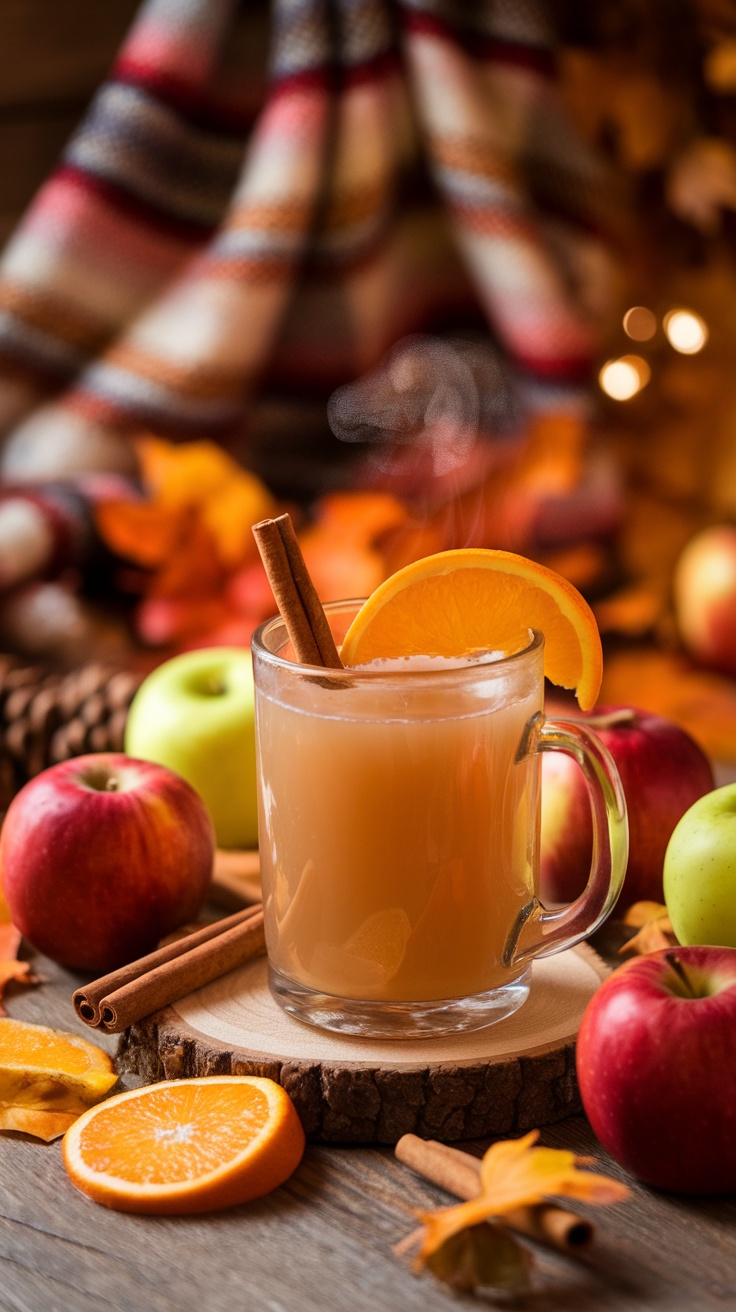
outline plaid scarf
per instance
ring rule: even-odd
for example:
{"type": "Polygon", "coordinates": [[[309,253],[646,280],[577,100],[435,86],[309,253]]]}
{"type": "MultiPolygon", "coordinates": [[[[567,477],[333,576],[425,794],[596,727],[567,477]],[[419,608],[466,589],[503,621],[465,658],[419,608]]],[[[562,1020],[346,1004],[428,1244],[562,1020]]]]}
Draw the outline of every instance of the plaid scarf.
{"type": "Polygon", "coordinates": [[[594,342],[582,271],[600,245],[605,196],[599,167],[572,135],[556,98],[550,27],[542,0],[234,0],[146,0],[111,71],[53,173],[8,244],[0,266],[0,428],[17,463],[34,442],[62,443],[85,434],[99,443],[140,432],[266,446],[312,404],[326,429],[326,400],[335,389],[375,368],[395,342],[408,334],[478,329],[495,344],[527,405],[551,408],[582,383],[589,371],[594,342]]]}

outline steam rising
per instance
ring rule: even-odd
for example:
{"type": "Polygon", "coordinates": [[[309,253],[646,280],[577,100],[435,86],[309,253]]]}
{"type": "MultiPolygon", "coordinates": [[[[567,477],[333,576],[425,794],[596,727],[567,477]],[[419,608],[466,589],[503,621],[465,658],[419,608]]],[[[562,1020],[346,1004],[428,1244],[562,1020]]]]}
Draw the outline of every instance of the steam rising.
{"type": "Polygon", "coordinates": [[[343,442],[373,444],[372,461],[380,468],[388,468],[396,445],[421,448],[434,476],[441,477],[464,465],[480,436],[505,436],[516,422],[515,405],[499,357],[486,340],[412,335],[399,341],[378,369],[335,391],[328,402],[328,419],[334,435],[343,442]]]}

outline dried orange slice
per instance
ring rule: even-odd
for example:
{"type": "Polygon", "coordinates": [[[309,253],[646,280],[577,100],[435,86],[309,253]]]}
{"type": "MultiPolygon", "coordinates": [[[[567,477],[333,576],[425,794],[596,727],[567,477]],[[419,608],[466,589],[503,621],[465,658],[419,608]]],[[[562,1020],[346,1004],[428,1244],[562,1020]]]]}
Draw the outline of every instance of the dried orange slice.
{"type": "Polygon", "coordinates": [[[263,1195],[287,1180],[301,1160],[306,1139],[294,1105],[285,1090],[270,1079],[252,1076],[215,1076],[163,1082],[118,1094],[82,1115],[66,1133],[62,1147],[64,1164],[73,1183],[96,1202],[120,1211],[159,1214],[185,1214],[225,1208],[263,1195]]]}
{"type": "Polygon", "coordinates": [[[581,708],[587,710],[596,702],[602,675],[602,649],[595,617],[579,591],[561,575],[520,555],[495,549],[468,548],[447,551],[425,557],[399,570],[376,589],[355,617],[341,647],[342,661],[351,666],[412,655],[466,657],[485,651],[518,652],[528,644],[530,628],[543,632],[545,639],[545,674],[556,685],[575,690],[581,708]]]}
{"type": "Polygon", "coordinates": [[[0,1105],[0,1129],[20,1132],[49,1142],[62,1136],[80,1115],[80,1111],[75,1112],[50,1110],[39,1107],[0,1105]]]}
{"type": "MultiPolygon", "coordinates": [[[[6,1017],[0,1019],[0,1105],[79,1114],[106,1095],[118,1080],[110,1056],[99,1047],[76,1035],[6,1017]]],[[[20,1128],[7,1125],[1,1128],[20,1128]]]]}

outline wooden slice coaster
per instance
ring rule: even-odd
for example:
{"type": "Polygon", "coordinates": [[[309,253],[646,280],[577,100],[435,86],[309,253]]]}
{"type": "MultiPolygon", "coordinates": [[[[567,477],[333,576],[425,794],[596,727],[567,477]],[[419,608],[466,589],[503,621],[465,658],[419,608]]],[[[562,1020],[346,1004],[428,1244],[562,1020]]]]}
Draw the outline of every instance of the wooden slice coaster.
{"type": "Polygon", "coordinates": [[[349,1143],[394,1143],[406,1132],[447,1141],[507,1134],[549,1124],[581,1110],[574,1061],[575,1040],[585,1006],[608,970],[592,948],[583,946],[535,963],[529,999],[516,1014],[481,1031],[442,1038],[401,1040],[365,1040],[329,1033],[298,1022],[283,1012],[269,992],[265,957],[232,972],[132,1027],[122,1038],[117,1066],[151,1081],[224,1073],[265,1075],[281,1083],[291,1095],[308,1136],[314,1140],[349,1143]]]}

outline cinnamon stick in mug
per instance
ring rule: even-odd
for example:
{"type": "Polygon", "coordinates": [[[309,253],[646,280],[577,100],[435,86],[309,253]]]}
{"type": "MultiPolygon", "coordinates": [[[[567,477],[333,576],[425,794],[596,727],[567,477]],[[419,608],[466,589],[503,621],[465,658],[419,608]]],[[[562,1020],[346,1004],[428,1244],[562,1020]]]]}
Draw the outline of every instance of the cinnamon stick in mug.
{"type": "Polygon", "coordinates": [[[343,668],[326,616],[307,568],[289,514],[284,515],[261,521],[251,527],[279,610],[283,619],[299,662],[333,668],[343,668]]]}

